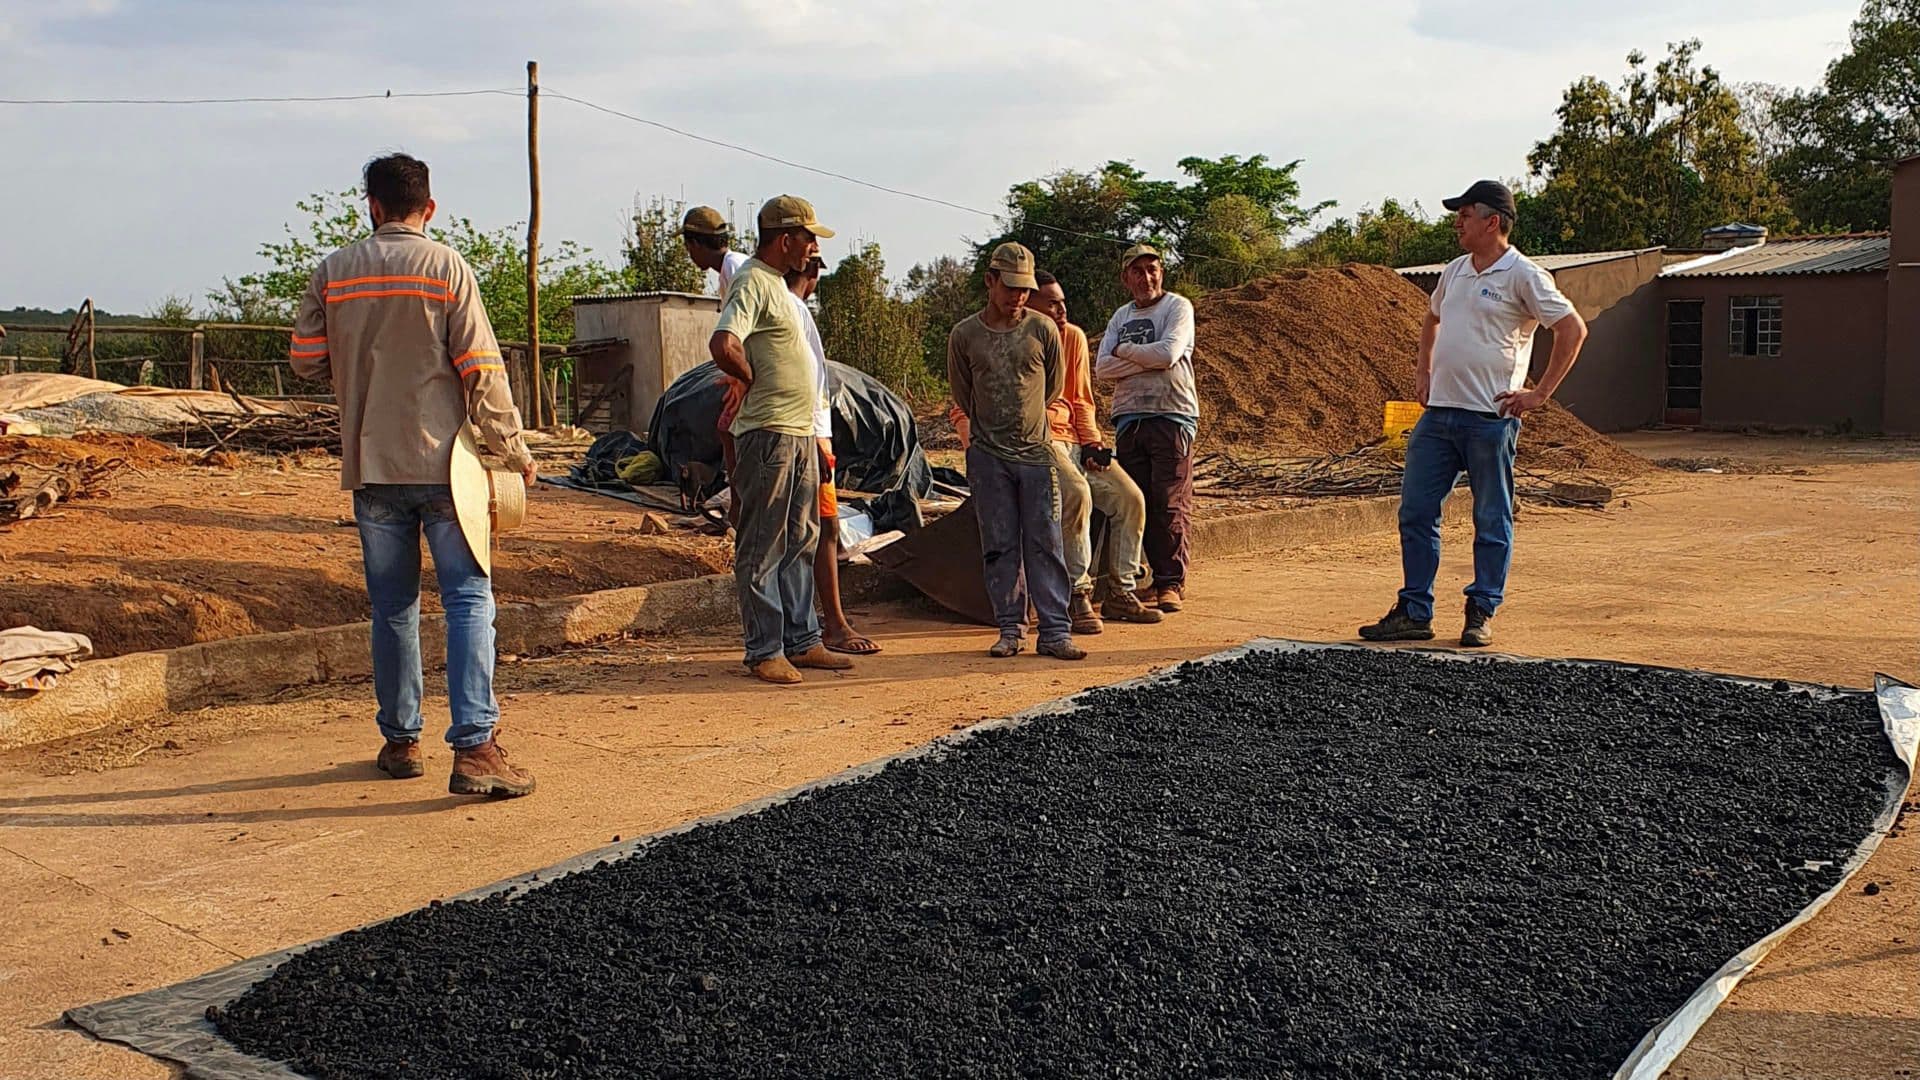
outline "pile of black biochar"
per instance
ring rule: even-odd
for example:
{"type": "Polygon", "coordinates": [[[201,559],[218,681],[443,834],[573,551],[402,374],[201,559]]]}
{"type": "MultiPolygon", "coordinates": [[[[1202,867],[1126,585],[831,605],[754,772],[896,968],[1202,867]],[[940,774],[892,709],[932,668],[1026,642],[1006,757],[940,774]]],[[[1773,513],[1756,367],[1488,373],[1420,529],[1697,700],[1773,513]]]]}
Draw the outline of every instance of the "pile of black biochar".
{"type": "Polygon", "coordinates": [[[750,816],[693,831],[514,897],[431,906],[297,956],[215,1016],[220,1031],[245,1049],[322,1077],[1406,1077],[1603,1077],[1713,970],[1829,888],[1881,808],[1893,759],[1868,698],[1839,700],[1679,674],[1580,665],[1442,661],[1388,652],[1317,651],[1182,666],[1162,685],[1091,693],[1083,709],[998,732],[750,816]]]}

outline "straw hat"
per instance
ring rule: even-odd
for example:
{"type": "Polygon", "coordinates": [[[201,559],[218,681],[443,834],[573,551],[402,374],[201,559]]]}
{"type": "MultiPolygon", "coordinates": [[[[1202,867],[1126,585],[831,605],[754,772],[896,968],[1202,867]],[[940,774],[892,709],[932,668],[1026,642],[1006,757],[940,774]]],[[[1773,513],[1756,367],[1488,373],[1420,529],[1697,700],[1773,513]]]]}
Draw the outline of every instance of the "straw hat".
{"type": "Polygon", "coordinates": [[[473,428],[466,423],[456,438],[450,463],[450,481],[454,506],[462,532],[483,573],[491,575],[491,535],[517,529],[525,519],[526,495],[524,481],[518,472],[492,468],[482,461],[473,428]]]}

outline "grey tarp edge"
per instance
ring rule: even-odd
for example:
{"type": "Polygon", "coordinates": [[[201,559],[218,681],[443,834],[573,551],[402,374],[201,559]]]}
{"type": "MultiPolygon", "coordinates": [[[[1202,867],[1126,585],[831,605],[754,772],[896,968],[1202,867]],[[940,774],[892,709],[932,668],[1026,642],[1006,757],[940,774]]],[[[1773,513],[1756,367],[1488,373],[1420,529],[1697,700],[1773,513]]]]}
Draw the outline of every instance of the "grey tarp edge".
{"type": "MultiPolygon", "coordinates": [[[[286,958],[333,940],[336,935],[247,960],[175,985],[68,1010],[65,1019],[96,1036],[184,1066],[188,1077],[204,1080],[295,1080],[299,1075],[279,1063],[245,1054],[221,1037],[206,1016],[207,1008],[232,1001],[286,958]]],[[[1888,800],[1872,831],[1849,860],[1841,881],[1786,924],[1727,962],[1674,1013],[1651,1030],[1614,1075],[1615,1080],[1656,1080],[1741,979],[1791,931],[1801,925],[1842,890],[1893,826],[1920,747],[1920,691],[1878,674],[1873,692],[1788,681],[1789,688],[1822,694],[1875,695],[1887,737],[1906,768],[1906,777],[1890,776],[1888,800]]],[[[625,858],[666,837],[755,813],[819,789],[871,777],[894,763],[941,752],[981,734],[1075,708],[1081,695],[1072,695],[1001,718],[984,721],[910,749],[668,829],[590,851],[545,868],[462,893],[449,900],[478,899],[498,893],[529,890],[601,862],[625,858]]],[[[1768,687],[1780,681],[1617,661],[1528,657],[1422,648],[1405,650],[1442,660],[1580,664],[1679,673],[1768,687]]],[[[1258,651],[1313,651],[1368,648],[1356,645],[1259,639],[1193,661],[1214,664],[1258,651]]],[[[1139,687],[1168,679],[1168,669],[1160,670],[1099,689],[1139,687]]]]}

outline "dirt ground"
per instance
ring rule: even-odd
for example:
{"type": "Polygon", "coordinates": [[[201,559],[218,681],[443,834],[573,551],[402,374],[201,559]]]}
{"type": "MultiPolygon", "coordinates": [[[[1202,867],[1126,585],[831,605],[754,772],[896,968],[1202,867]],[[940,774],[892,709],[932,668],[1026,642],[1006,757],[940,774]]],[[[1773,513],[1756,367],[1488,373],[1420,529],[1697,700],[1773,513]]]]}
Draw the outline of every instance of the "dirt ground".
{"type": "MultiPolygon", "coordinates": [[[[351,497],[338,489],[338,460],[322,454],[283,458],[232,458],[228,467],[198,466],[145,439],[121,439],[99,444],[100,453],[126,457],[139,468],[114,477],[108,497],[62,503],[53,512],[0,531],[0,625],[29,625],[87,634],[102,657],[242,635],[344,624],[369,618],[351,497]]],[[[639,533],[645,509],[625,502],[543,485],[530,494],[527,526],[501,538],[495,560],[496,594],[502,600],[537,599],[707,574],[729,565],[727,542],[689,529],[659,536],[639,533]]],[[[0,439],[0,456],[47,460],[85,446],[70,440],[0,439]]],[[[436,588],[430,574],[422,581],[425,607],[438,610],[436,588]]]]}
{"type": "MultiPolygon", "coordinates": [[[[62,1008],[174,982],[241,959],[372,921],[608,843],[652,831],[924,742],[960,726],[1265,635],[1339,641],[1386,608],[1398,583],[1396,542],[1387,535],[1197,566],[1186,611],[1157,627],[1116,627],[1086,642],[1094,656],[1083,664],[985,658],[992,631],[953,623],[923,605],[885,605],[853,614],[888,650],[845,677],[814,677],[794,691],[760,687],[741,675],[735,635],[627,642],[502,665],[504,740],[541,778],[537,795],[494,805],[445,795],[446,748],[430,746],[427,779],[384,782],[372,768],[371,691],[363,684],[322,687],[273,703],[208,709],[0,756],[0,886],[13,901],[0,917],[0,1075],[34,1077],[163,1077],[167,1067],[60,1026],[62,1008]]],[[[1600,657],[1861,686],[1877,671],[1920,681],[1919,447],[1890,443],[1821,443],[1657,434],[1629,440],[1638,453],[1782,462],[1804,473],[1658,473],[1604,513],[1528,510],[1522,515],[1510,598],[1496,625],[1499,649],[1531,655],[1600,657]]],[[[1828,909],[1790,938],[1725,1004],[1670,1074],[1683,1079],[1897,1077],[1920,1061],[1920,835],[1905,826],[1828,909]]],[[[1468,536],[1450,528],[1441,587],[1449,597],[1471,576],[1468,536]]],[[[434,697],[431,724],[444,724],[444,698],[434,697]]],[[[1441,624],[1450,628],[1457,601],[1444,600],[1441,624]]]]}

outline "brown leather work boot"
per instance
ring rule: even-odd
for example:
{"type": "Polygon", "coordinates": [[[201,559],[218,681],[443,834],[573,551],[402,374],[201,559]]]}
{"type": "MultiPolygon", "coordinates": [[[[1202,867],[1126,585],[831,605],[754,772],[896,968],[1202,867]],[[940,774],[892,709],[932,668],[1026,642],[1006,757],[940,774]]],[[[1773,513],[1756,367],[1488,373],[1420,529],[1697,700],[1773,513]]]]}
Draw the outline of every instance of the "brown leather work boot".
{"type": "Polygon", "coordinates": [[[1140,624],[1154,624],[1163,621],[1163,614],[1158,609],[1147,607],[1133,592],[1115,590],[1102,604],[1101,613],[1107,619],[1140,624]]]}
{"type": "Polygon", "coordinates": [[[453,794],[515,797],[529,794],[535,789],[535,779],[532,774],[509,763],[505,752],[495,738],[469,749],[456,749],[448,790],[453,794]]]}
{"type": "Polygon", "coordinates": [[[783,656],[774,656],[752,664],[749,668],[752,675],[762,681],[777,685],[796,685],[803,681],[800,672],[783,656]]]}
{"type": "Polygon", "coordinates": [[[1091,589],[1074,593],[1071,600],[1069,612],[1072,632],[1076,634],[1100,634],[1103,629],[1103,622],[1093,606],[1091,589]]]}
{"type": "Polygon", "coordinates": [[[786,659],[796,668],[808,668],[833,671],[850,670],[854,665],[852,659],[832,653],[821,644],[817,644],[810,649],[802,653],[788,655],[786,659]]]}
{"type": "Polygon", "coordinates": [[[423,756],[417,740],[387,740],[376,757],[376,768],[396,779],[416,778],[424,774],[423,756]]]}
{"type": "Polygon", "coordinates": [[[1180,611],[1183,606],[1183,596],[1181,588],[1176,586],[1164,586],[1157,589],[1157,605],[1162,612],[1173,613],[1180,611]]]}

